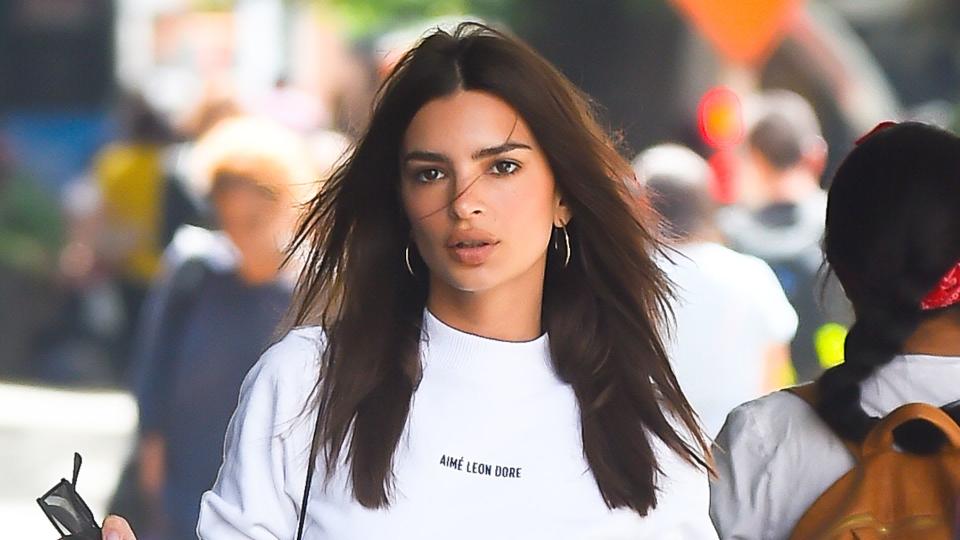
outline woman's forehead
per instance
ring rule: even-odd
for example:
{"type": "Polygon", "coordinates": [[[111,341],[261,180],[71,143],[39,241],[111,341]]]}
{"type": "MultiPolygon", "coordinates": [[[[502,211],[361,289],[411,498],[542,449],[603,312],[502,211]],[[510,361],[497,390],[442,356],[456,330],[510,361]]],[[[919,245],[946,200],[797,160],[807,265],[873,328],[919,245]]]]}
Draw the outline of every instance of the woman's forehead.
{"type": "Polygon", "coordinates": [[[471,153],[481,149],[502,144],[508,140],[525,143],[533,148],[536,142],[529,127],[517,111],[504,100],[487,92],[472,90],[460,90],[452,94],[431,100],[418,111],[408,126],[403,139],[402,152],[419,150],[450,153],[471,153]]]}

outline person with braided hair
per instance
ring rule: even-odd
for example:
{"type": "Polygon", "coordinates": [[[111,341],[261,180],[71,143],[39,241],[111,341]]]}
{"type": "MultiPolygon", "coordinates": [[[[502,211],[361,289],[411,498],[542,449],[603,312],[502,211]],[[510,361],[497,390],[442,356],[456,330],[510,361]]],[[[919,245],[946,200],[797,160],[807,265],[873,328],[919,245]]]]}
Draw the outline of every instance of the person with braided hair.
{"type": "Polygon", "coordinates": [[[860,444],[879,419],[902,404],[918,402],[941,406],[960,400],[960,137],[936,127],[910,122],[898,124],[884,123],[861,140],[838,169],[829,191],[824,244],[826,258],[854,308],[856,319],[845,341],[845,362],[826,371],[816,382],[815,407],[810,407],[794,393],[780,391],[747,403],[731,412],[715,443],[717,476],[711,482],[711,517],[722,539],[787,539],[800,517],[823,492],[856,464],[845,443],[860,444]]]}

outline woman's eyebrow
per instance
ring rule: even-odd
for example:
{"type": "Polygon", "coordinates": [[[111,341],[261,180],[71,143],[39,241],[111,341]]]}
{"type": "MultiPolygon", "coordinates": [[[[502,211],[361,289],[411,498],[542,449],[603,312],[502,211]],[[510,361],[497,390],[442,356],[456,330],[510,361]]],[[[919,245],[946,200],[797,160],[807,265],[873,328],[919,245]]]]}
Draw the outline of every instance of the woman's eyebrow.
{"type": "Polygon", "coordinates": [[[451,160],[445,155],[441,153],[426,151],[415,150],[407,153],[403,158],[401,162],[406,163],[414,160],[418,161],[434,162],[450,164],[451,160]]]}
{"type": "MultiPolygon", "coordinates": [[[[524,143],[512,141],[508,141],[500,145],[481,149],[473,153],[470,157],[474,160],[478,160],[483,158],[508,152],[513,150],[520,149],[532,150],[531,146],[524,143]]],[[[406,163],[414,160],[418,161],[431,162],[450,164],[452,160],[444,154],[436,152],[418,150],[414,150],[407,153],[403,158],[402,162],[406,163]]]]}
{"type": "Polygon", "coordinates": [[[470,157],[474,160],[478,160],[487,157],[511,151],[517,149],[521,149],[532,150],[531,146],[523,143],[512,141],[508,141],[500,145],[493,147],[485,148],[473,153],[470,157]]]}

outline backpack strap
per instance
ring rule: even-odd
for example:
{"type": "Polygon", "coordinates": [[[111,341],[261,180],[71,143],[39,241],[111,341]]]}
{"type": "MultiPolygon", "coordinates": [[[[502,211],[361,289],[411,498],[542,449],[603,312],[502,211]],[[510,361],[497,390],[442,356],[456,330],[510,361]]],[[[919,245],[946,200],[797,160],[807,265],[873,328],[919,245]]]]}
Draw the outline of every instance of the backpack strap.
{"type": "MultiPolygon", "coordinates": [[[[816,407],[818,399],[818,391],[816,381],[807,383],[787,388],[785,390],[801,399],[805,402],[816,412],[816,407]]],[[[863,455],[863,451],[862,447],[853,441],[840,437],[834,433],[841,441],[855,460],[859,462],[863,455]]]]}
{"type": "Polygon", "coordinates": [[[944,405],[940,408],[952,418],[954,422],[960,425],[960,400],[957,400],[944,405]]]}
{"type": "Polygon", "coordinates": [[[935,426],[944,436],[948,444],[955,449],[960,449],[960,428],[950,416],[940,408],[924,403],[908,403],[897,408],[884,417],[880,422],[868,435],[863,446],[864,457],[869,455],[893,448],[895,440],[894,432],[898,427],[915,420],[923,420],[935,426]]]}

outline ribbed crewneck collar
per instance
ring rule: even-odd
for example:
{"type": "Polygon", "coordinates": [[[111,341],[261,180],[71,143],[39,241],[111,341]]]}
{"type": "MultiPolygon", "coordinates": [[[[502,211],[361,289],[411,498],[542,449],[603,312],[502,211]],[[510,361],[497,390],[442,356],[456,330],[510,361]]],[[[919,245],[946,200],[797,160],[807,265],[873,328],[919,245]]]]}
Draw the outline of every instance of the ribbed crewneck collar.
{"type": "Polygon", "coordinates": [[[544,334],[533,340],[522,342],[503,341],[476,335],[453,328],[436,317],[429,310],[425,310],[421,348],[425,372],[445,373],[458,377],[467,377],[480,382],[490,380],[506,381],[502,384],[529,383],[539,379],[557,383],[550,356],[548,335],[544,334]]]}

